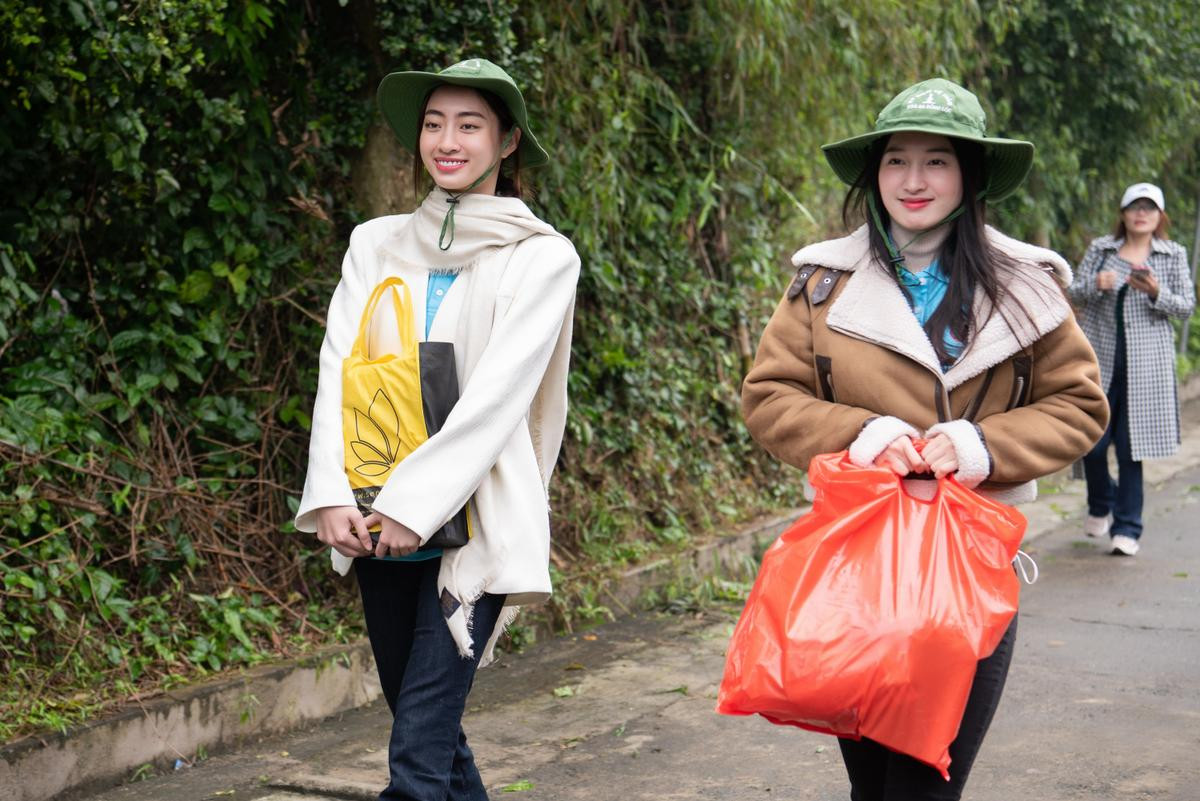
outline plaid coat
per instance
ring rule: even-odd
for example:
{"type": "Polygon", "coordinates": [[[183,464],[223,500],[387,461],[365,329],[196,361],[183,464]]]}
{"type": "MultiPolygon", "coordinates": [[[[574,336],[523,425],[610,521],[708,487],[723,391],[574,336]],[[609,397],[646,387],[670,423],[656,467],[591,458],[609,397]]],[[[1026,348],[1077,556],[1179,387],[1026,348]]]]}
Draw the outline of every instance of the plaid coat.
{"type": "MultiPolygon", "coordinates": [[[[1132,458],[1138,461],[1169,456],[1176,451],[1180,443],[1179,405],[1175,377],[1175,337],[1170,318],[1188,319],[1195,306],[1195,292],[1190,280],[1185,249],[1175,242],[1153,238],[1147,264],[1159,282],[1159,297],[1152,301],[1146,293],[1130,289],[1126,292],[1123,309],[1126,348],[1127,390],[1132,458]]],[[[1102,235],[1091,243],[1075,275],[1068,292],[1077,309],[1080,324],[1095,350],[1100,365],[1103,385],[1107,393],[1111,385],[1116,347],[1116,290],[1102,291],[1096,288],[1097,273],[1102,269],[1115,272],[1117,287],[1125,285],[1132,267],[1116,255],[1124,240],[1102,235]]]]}

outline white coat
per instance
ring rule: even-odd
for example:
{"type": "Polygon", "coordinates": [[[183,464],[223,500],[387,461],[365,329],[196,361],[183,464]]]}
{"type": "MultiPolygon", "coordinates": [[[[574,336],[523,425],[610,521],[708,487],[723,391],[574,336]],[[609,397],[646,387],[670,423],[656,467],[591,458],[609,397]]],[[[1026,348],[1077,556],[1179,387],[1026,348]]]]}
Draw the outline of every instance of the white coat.
{"type": "MultiPolygon", "coordinates": [[[[447,607],[447,621],[463,656],[471,656],[470,619],[475,600],[484,592],[507,595],[506,607],[481,662],[488,663],[497,636],[516,613],[516,607],[544,600],[550,595],[548,484],[565,429],[567,372],[574,298],[580,263],[570,242],[536,219],[518,199],[486,198],[459,204],[459,235],[470,234],[471,211],[497,204],[518,204],[534,222],[531,231],[504,234],[512,241],[504,247],[486,247],[451,286],[434,321],[430,339],[454,342],[461,396],[441,430],[395,466],[371,508],[411,528],[424,542],[470,499],[476,534],[466,546],[443,553],[438,593],[449,593],[459,605],[447,607]]],[[[374,286],[389,276],[400,275],[412,290],[419,335],[424,333],[427,267],[414,265],[393,250],[413,215],[395,215],[372,220],[354,229],[338,286],[330,306],[313,417],[308,472],[296,522],[297,530],[314,532],[319,507],[356,505],[345,473],[341,412],[341,365],[350,351],[365,304],[374,286]]],[[[334,551],[334,566],[345,573],[351,561],[334,551]]]]}

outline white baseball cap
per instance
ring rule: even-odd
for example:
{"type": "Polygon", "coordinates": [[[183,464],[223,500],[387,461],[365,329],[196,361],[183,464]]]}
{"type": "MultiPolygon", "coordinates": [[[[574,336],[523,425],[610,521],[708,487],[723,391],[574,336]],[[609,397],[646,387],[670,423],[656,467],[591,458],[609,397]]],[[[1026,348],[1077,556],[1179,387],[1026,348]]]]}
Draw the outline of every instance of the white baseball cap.
{"type": "Polygon", "coordinates": [[[1144,198],[1153,201],[1160,211],[1165,211],[1165,203],[1162,191],[1158,186],[1144,182],[1131,185],[1125,190],[1119,206],[1123,210],[1136,200],[1144,198]]]}

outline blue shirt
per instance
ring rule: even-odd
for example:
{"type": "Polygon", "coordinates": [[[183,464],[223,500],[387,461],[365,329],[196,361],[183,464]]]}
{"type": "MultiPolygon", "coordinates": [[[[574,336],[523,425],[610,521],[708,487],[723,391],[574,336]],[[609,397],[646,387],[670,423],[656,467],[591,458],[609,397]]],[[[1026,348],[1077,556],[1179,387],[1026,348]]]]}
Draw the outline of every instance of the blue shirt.
{"type": "MultiPolygon", "coordinates": [[[[457,277],[458,273],[430,273],[428,277],[426,299],[426,310],[424,332],[427,341],[435,317],[446,294],[457,277]]],[[[412,553],[401,557],[382,557],[386,560],[395,561],[420,561],[440,557],[443,553],[442,549],[431,549],[412,553]]]]}
{"type": "Polygon", "coordinates": [[[457,277],[458,273],[431,273],[428,277],[426,301],[425,330],[425,338],[428,339],[434,319],[447,292],[457,277]]]}
{"type": "MultiPolygon", "coordinates": [[[[911,272],[902,266],[898,270],[900,281],[910,296],[912,310],[922,328],[934,314],[944,299],[949,287],[949,279],[942,270],[938,260],[934,260],[924,271],[916,273],[911,272]]],[[[948,328],[944,331],[943,340],[946,351],[952,358],[957,359],[963,348],[962,343],[955,339],[948,328]]],[[[949,365],[943,365],[943,370],[949,365]]]]}

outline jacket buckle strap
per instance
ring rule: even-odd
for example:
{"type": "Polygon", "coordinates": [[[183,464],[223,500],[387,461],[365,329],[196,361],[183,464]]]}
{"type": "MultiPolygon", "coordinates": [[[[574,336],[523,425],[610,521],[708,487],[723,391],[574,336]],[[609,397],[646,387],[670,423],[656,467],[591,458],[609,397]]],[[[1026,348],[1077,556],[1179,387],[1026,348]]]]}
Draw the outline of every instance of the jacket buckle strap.
{"type": "Polygon", "coordinates": [[[825,301],[830,295],[844,274],[844,271],[837,270],[826,268],[822,277],[815,287],[811,291],[810,298],[813,305],[818,305],[825,301]]]}
{"type": "Polygon", "coordinates": [[[810,277],[815,273],[818,268],[816,265],[802,265],[798,270],[792,281],[786,294],[788,300],[793,301],[803,292],[805,285],[810,277]]]}

